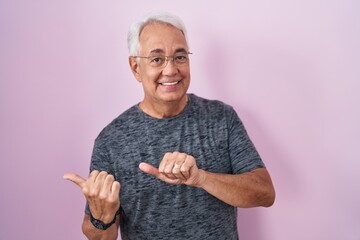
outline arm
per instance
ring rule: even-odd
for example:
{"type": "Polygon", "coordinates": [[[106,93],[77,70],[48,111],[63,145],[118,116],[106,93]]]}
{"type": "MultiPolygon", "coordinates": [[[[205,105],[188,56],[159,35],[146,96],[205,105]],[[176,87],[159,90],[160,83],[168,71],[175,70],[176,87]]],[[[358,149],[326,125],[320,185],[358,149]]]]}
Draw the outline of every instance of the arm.
{"type": "Polygon", "coordinates": [[[220,174],[208,172],[200,170],[204,176],[204,180],[201,185],[204,190],[221,200],[233,206],[245,208],[261,206],[270,207],[274,203],[275,197],[275,191],[270,177],[266,168],[259,168],[252,171],[241,174],[232,175],[230,174],[220,174]]]}
{"type": "Polygon", "coordinates": [[[232,174],[225,174],[213,173],[198,169],[195,158],[183,153],[175,152],[173,153],[166,153],[160,164],[158,169],[146,163],[141,163],[139,166],[141,170],[154,176],[161,180],[171,184],[184,184],[202,188],[210,194],[226,203],[236,207],[241,207],[245,208],[250,207],[263,206],[268,207],[272,205],[275,199],[275,191],[270,176],[265,168],[259,168],[249,172],[234,175],[232,174]]]}
{"type": "Polygon", "coordinates": [[[85,236],[90,240],[116,240],[118,236],[119,218],[119,216],[117,216],[116,221],[113,225],[104,231],[96,228],[93,225],[90,221],[90,219],[89,215],[85,214],[82,226],[82,230],[85,236]]]}

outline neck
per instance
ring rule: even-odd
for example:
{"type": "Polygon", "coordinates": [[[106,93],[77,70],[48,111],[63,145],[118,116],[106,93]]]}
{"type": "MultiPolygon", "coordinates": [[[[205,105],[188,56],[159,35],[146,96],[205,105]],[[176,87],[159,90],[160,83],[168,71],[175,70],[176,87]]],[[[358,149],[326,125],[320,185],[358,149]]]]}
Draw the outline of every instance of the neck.
{"type": "Polygon", "coordinates": [[[187,105],[188,97],[186,94],[182,99],[178,101],[168,102],[151,102],[143,100],[139,105],[140,109],[145,113],[155,118],[167,118],[176,116],[182,112],[186,106],[187,105]]]}

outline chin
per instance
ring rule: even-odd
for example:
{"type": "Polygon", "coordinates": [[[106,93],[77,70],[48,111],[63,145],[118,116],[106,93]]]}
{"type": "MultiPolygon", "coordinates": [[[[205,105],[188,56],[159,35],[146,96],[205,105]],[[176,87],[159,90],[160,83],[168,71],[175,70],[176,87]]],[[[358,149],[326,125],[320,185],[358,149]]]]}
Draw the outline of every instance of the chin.
{"type": "Polygon", "coordinates": [[[169,94],[165,94],[160,98],[163,99],[165,101],[173,102],[180,101],[185,97],[186,93],[187,92],[184,92],[180,93],[175,93],[169,94]]]}

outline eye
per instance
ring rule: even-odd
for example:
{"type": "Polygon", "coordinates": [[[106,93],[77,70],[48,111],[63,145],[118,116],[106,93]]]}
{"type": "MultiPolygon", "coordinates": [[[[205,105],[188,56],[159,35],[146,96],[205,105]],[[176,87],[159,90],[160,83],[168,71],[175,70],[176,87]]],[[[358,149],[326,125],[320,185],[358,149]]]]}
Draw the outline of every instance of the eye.
{"type": "Polygon", "coordinates": [[[183,63],[187,61],[187,56],[185,55],[179,55],[175,56],[175,61],[178,63],[183,63]]]}
{"type": "Polygon", "coordinates": [[[150,57],[150,63],[155,64],[160,64],[164,62],[164,57],[158,56],[156,57],[150,57]]]}

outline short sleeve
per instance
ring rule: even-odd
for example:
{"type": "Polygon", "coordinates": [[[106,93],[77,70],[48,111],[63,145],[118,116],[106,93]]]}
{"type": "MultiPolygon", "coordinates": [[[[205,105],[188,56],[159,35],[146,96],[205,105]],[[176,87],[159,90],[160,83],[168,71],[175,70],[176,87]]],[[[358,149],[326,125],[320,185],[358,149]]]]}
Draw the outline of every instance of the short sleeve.
{"type": "Polygon", "coordinates": [[[229,150],[233,173],[238,174],[246,172],[251,171],[257,168],[261,168],[265,167],[265,166],[261,158],[254,145],[249,137],[245,128],[243,124],[235,111],[231,108],[229,119],[229,150]]]}
{"type": "Polygon", "coordinates": [[[95,170],[108,172],[110,174],[114,175],[114,171],[112,166],[110,162],[110,159],[109,152],[106,147],[106,143],[100,138],[98,137],[95,141],[95,142],[92,154],[90,168],[90,172],[94,171],[95,170]]]}

